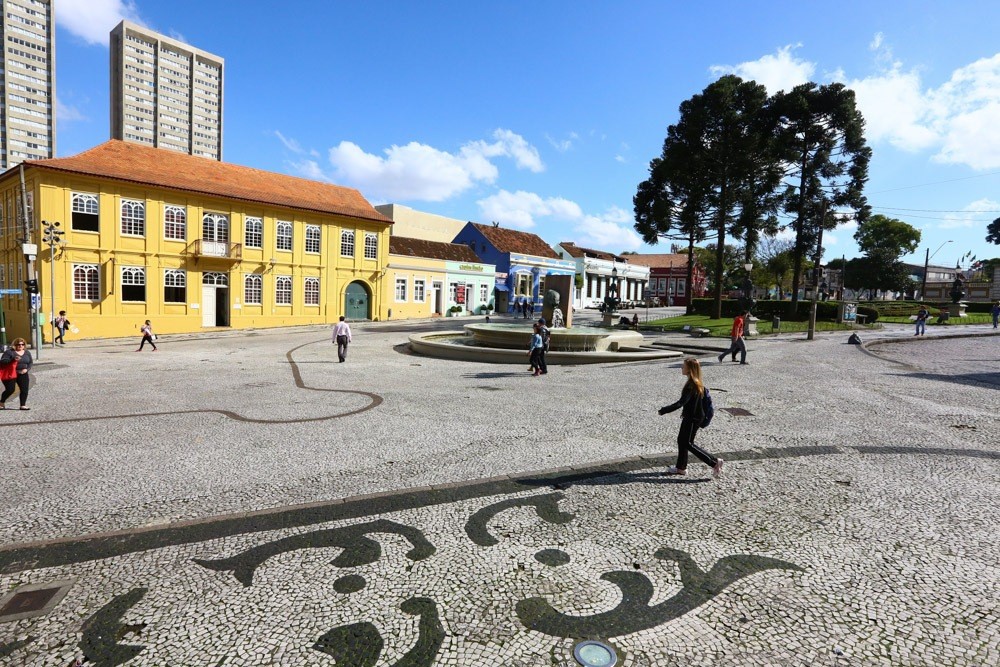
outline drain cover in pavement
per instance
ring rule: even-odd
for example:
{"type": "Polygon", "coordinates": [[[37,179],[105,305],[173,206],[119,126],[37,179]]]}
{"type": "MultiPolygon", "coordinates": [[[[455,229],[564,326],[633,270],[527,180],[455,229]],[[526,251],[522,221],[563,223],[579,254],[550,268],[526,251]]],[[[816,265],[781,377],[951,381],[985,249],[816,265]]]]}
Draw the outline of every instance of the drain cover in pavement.
{"type": "Polygon", "coordinates": [[[72,579],[41,584],[36,584],[19,587],[0,599],[0,622],[6,622],[46,614],[57,605],[68,592],[73,583],[72,579]]]}
{"type": "Polygon", "coordinates": [[[742,408],[729,407],[720,409],[727,412],[733,416],[753,416],[752,412],[742,408]]]}

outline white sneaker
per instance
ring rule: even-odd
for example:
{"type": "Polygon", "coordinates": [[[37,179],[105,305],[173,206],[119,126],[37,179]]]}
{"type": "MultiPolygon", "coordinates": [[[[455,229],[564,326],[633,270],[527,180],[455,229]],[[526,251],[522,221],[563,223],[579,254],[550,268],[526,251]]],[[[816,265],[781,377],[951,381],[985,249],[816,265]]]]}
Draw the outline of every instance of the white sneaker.
{"type": "Polygon", "coordinates": [[[718,479],[721,475],[724,462],[724,459],[720,458],[717,458],[717,461],[712,470],[713,478],[718,479]]]}
{"type": "Polygon", "coordinates": [[[674,466],[670,466],[664,474],[671,475],[682,475],[680,476],[686,475],[686,469],[680,469],[674,466]]]}

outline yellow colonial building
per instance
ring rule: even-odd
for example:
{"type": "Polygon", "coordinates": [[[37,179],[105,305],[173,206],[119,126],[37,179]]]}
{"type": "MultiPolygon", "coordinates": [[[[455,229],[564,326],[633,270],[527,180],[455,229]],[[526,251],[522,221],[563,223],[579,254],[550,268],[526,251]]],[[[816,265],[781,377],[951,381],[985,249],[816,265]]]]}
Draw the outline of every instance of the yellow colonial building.
{"type": "Polygon", "coordinates": [[[0,176],[0,289],[22,288],[22,294],[2,297],[7,337],[29,337],[29,318],[40,317],[46,342],[51,334],[52,295],[56,312],[64,310],[78,333],[66,339],[136,335],[144,319],[152,320],[156,333],[200,332],[226,326],[235,329],[330,323],[345,315],[350,319],[385,319],[387,312],[381,286],[388,260],[390,222],[356,190],[115,140],[71,157],[26,162],[0,176]],[[33,314],[24,283],[34,272],[41,294],[38,314],[33,314]],[[64,234],[55,246],[45,243],[44,229],[56,221],[64,234]]]}
{"type": "Polygon", "coordinates": [[[495,279],[495,266],[481,262],[468,246],[459,244],[393,235],[390,239],[389,261],[383,286],[389,316],[394,319],[423,318],[452,315],[477,315],[493,309],[492,297],[495,279]]]}

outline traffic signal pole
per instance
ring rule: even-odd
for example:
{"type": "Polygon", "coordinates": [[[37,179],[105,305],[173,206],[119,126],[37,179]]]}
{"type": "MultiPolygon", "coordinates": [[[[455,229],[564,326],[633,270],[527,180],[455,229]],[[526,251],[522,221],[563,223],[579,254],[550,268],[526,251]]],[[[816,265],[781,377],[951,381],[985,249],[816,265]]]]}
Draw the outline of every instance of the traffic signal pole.
{"type": "MultiPolygon", "coordinates": [[[[23,221],[23,247],[27,268],[27,280],[37,287],[36,261],[37,253],[37,245],[31,242],[32,237],[33,225],[29,218],[29,214],[23,162],[20,166],[21,201],[23,221]]],[[[28,310],[29,322],[34,353],[36,359],[40,359],[41,333],[38,324],[38,308],[39,300],[36,295],[29,294],[28,310]]]]}

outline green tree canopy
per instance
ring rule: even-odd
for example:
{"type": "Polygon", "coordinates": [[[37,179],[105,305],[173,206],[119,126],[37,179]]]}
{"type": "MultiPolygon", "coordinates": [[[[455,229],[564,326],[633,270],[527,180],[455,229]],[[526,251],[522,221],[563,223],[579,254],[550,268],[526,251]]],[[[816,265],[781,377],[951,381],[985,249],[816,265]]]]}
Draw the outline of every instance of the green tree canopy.
{"type": "Polygon", "coordinates": [[[854,235],[860,249],[865,255],[884,254],[897,258],[915,252],[921,240],[921,232],[912,226],[900,220],[876,214],[859,223],[857,230],[854,235]]]}
{"type": "MultiPolygon", "coordinates": [[[[661,155],[650,163],[650,178],[639,185],[634,200],[636,229],[646,242],[655,243],[661,238],[687,238],[691,250],[695,243],[714,236],[717,255],[714,261],[704,265],[714,267],[715,316],[721,315],[721,295],[724,282],[726,237],[729,233],[755,244],[759,229],[773,219],[778,202],[775,193],[781,177],[781,164],[773,142],[774,115],[764,86],[728,74],[713,83],[701,93],[681,103],[679,121],[669,127],[661,155]]],[[[691,267],[689,263],[688,286],[691,282],[691,267]]]]}
{"type": "Polygon", "coordinates": [[[851,209],[859,223],[868,217],[870,209],[863,194],[871,153],[864,137],[864,120],[856,105],[854,92],[839,83],[820,86],[814,83],[806,83],[775,96],[774,106],[779,115],[777,139],[783,152],[787,167],[784,211],[794,218],[790,224],[794,232],[792,301],[797,301],[799,281],[805,259],[817,248],[823,230],[834,229],[841,217],[833,212],[851,209]]]}

